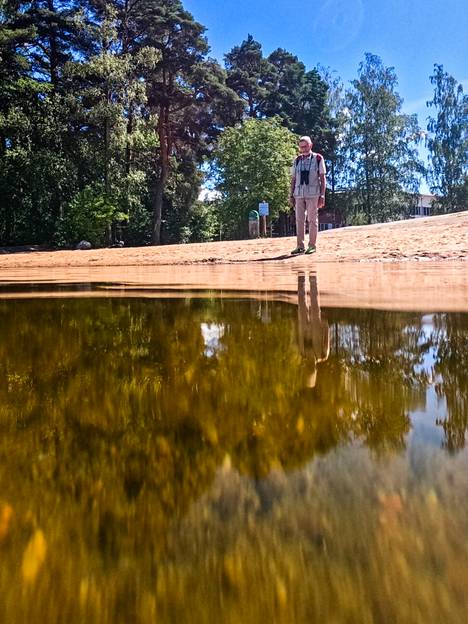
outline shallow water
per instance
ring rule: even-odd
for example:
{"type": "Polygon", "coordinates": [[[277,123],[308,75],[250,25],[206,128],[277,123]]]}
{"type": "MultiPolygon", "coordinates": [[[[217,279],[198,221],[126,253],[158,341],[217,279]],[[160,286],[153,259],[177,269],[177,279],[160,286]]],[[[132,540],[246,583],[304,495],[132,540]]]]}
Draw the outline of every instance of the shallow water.
{"type": "Polygon", "coordinates": [[[468,315],[320,308],[314,276],[298,276],[298,305],[240,298],[40,298],[0,300],[0,622],[93,623],[191,623],[422,622],[465,622],[468,614],[468,455],[465,448],[468,422],[468,315]]]}

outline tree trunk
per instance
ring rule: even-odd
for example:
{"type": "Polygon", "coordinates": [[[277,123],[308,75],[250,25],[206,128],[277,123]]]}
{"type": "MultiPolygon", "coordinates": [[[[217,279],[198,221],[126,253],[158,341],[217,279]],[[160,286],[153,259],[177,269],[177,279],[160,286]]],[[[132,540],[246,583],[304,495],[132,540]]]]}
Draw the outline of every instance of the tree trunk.
{"type": "Polygon", "coordinates": [[[169,108],[162,103],[159,108],[159,112],[158,125],[157,129],[159,138],[160,149],[159,160],[159,178],[155,185],[153,196],[153,230],[152,241],[155,246],[161,244],[161,227],[162,217],[163,197],[169,175],[169,158],[172,147],[172,143],[169,122],[169,108]]]}
{"type": "Polygon", "coordinates": [[[248,101],[249,107],[249,117],[254,118],[256,118],[256,114],[254,106],[254,100],[252,96],[249,96],[249,103],[248,101]]]}
{"type": "Polygon", "coordinates": [[[162,215],[163,193],[163,185],[160,179],[155,185],[153,195],[153,224],[152,241],[153,245],[161,245],[161,229],[162,215]]]}
{"type": "Polygon", "coordinates": [[[129,175],[131,168],[132,155],[131,146],[131,137],[133,130],[133,112],[131,104],[130,106],[128,116],[126,134],[126,139],[125,162],[125,171],[127,176],[129,175]]]}
{"type": "MultiPolygon", "coordinates": [[[[129,175],[131,168],[132,153],[131,151],[130,140],[133,130],[133,102],[128,97],[128,91],[126,88],[126,98],[128,102],[128,115],[126,133],[125,164],[125,171],[127,176],[129,175]]],[[[128,0],[125,0],[122,22],[122,54],[125,55],[128,53],[130,45],[128,27],[129,11],[130,9],[128,0]]]]}
{"type": "Polygon", "coordinates": [[[337,217],[336,205],[335,190],[335,154],[333,154],[331,162],[331,209],[334,215],[335,225],[338,223],[337,217]]]}
{"type": "Polygon", "coordinates": [[[370,188],[370,184],[368,166],[366,161],[365,169],[366,187],[366,206],[365,210],[366,210],[368,224],[371,224],[371,207],[370,188]]]}
{"type": "MultiPolygon", "coordinates": [[[[105,189],[106,201],[109,201],[110,191],[109,166],[109,148],[110,136],[109,119],[106,117],[104,124],[104,175],[105,189]]],[[[108,223],[106,235],[107,237],[107,243],[109,246],[112,245],[113,239],[113,223],[108,223]]],[[[109,93],[107,93],[107,101],[109,101],[109,93]]]]}
{"type": "MultiPolygon", "coordinates": [[[[49,38],[50,54],[50,79],[53,86],[54,90],[56,90],[58,86],[58,53],[57,36],[55,31],[51,30],[49,38]]],[[[55,14],[55,9],[53,0],[48,0],[47,5],[48,5],[48,9],[51,15],[55,14]]],[[[53,29],[52,24],[49,24],[49,28],[53,29]]]]}

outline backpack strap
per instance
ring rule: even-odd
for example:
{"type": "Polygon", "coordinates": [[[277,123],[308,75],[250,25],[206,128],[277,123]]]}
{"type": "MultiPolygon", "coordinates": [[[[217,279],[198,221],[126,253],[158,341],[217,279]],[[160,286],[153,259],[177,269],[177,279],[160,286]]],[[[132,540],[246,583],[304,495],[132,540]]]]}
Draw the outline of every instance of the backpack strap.
{"type": "MultiPolygon", "coordinates": [[[[323,158],[323,157],[321,154],[317,153],[316,155],[316,159],[317,175],[319,175],[320,171],[320,163],[323,158]]],[[[295,166],[297,169],[297,166],[301,160],[301,155],[300,155],[296,157],[295,162],[295,166]]]]}

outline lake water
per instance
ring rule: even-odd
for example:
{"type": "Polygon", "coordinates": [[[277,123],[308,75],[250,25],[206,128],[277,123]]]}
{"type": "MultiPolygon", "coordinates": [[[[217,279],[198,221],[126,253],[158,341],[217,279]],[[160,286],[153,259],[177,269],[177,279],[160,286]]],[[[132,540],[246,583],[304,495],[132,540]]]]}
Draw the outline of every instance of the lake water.
{"type": "Polygon", "coordinates": [[[468,314],[320,308],[314,276],[298,277],[298,305],[237,297],[56,297],[0,298],[0,623],[152,623],[229,624],[278,623],[464,623],[468,617],[468,454],[465,447],[468,423],[468,314]]]}

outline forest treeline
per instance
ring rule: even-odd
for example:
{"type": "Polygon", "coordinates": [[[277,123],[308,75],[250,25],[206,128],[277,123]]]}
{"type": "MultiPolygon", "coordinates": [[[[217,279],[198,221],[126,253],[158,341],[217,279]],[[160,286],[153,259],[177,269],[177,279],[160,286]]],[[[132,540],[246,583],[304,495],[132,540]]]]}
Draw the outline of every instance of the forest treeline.
{"type": "Polygon", "coordinates": [[[0,0],[0,246],[30,244],[68,247],[85,238],[95,246],[125,242],[126,246],[240,237],[246,234],[247,212],[261,200],[269,201],[273,218],[288,210],[288,171],[299,135],[311,135],[328,162],[328,206],[340,211],[346,223],[369,223],[407,216],[415,202],[423,177],[437,196],[436,210],[444,212],[468,208],[468,98],[458,81],[437,64],[430,79],[433,89],[427,128],[421,128],[415,115],[404,114],[395,71],[375,55],[366,54],[353,81],[346,87],[334,73],[318,65],[310,70],[298,57],[280,47],[267,56],[252,35],[226,53],[223,64],[212,58],[204,27],[176,0],[36,0],[31,2],[0,0]],[[431,157],[428,163],[421,162],[417,146],[425,140],[431,157]],[[199,201],[200,189],[207,182],[215,191],[207,201],[199,201]]]}

